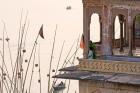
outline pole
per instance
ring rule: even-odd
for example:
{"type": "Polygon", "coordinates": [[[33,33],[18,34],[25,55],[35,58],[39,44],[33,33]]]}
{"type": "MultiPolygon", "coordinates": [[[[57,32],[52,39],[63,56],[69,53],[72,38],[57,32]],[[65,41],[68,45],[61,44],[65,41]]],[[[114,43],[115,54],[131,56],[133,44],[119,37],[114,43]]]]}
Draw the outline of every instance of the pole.
{"type": "Polygon", "coordinates": [[[50,80],[51,76],[51,68],[53,56],[54,49],[55,43],[56,34],[57,28],[57,24],[56,27],[55,31],[53,44],[51,56],[50,62],[49,65],[50,63],[49,70],[48,83],[48,93],[49,93],[50,89],[50,82],[51,78],[50,80]]]}

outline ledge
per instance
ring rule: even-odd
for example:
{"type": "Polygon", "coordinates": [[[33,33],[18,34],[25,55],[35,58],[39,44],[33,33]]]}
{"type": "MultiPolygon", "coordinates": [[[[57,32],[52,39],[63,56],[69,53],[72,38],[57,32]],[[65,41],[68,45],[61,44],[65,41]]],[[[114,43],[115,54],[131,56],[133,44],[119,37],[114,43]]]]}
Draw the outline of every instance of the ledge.
{"type": "Polygon", "coordinates": [[[108,60],[96,59],[92,60],[86,59],[79,59],[80,63],[79,62],[79,66],[77,66],[79,70],[86,71],[91,71],[104,72],[119,73],[134,74],[140,75],[140,63],[138,62],[134,62],[122,61],[108,60]]]}
{"type": "Polygon", "coordinates": [[[140,86],[140,75],[121,74],[109,73],[100,73],[96,72],[82,71],[75,71],[73,72],[65,73],[54,76],[52,77],[55,78],[67,79],[80,80],[92,80],[96,81],[109,82],[113,83],[128,84],[140,86]]]}

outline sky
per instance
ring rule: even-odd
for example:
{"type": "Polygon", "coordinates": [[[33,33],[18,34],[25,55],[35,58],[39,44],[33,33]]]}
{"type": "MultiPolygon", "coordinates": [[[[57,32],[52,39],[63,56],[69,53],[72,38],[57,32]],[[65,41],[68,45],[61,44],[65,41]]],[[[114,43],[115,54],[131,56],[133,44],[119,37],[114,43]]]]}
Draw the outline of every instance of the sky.
{"type": "MultiPolygon", "coordinates": [[[[19,34],[20,23],[20,21],[22,25],[24,25],[27,15],[27,19],[26,24],[27,22],[26,28],[28,28],[27,33],[26,48],[30,55],[31,49],[32,47],[39,30],[42,24],[43,24],[44,35],[45,39],[41,39],[40,37],[38,40],[40,45],[41,63],[42,61],[41,67],[42,67],[41,71],[44,73],[42,75],[44,83],[45,83],[43,87],[44,88],[43,93],[46,93],[47,89],[46,87],[47,77],[46,77],[49,66],[50,57],[53,44],[54,36],[54,32],[56,28],[56,41],[56,42],[54,50],[53,62],[59,61],[58,60],[58,59],[63,42],[65,42],[64,49],[63,57],[60,62],[64,62],[64,60],[69,51],[69,50],[74,43],[74,46],[73,51],[75,51],[75,47],[82,33],[83,26],[82,1],[83,0],[0,0],[0,38],[4,37],[3,36],[3,28],[6,32],[5,33],[5,38],[7,37],[7,33],[10,40],[10,47],[12,51],[12,55],[14,61],[15,59],[13,56],[16,56],[17,51],[18,32],[19,34]],[[67,6],[71,6],[72,10],[67,10],[66,8],[67,6]],[[4,27],[4,23],[5,25],[5,30],[4,27]],[[29,28],[27,27],[29,24],[29,28]],[[57,30],[56,27],[56,25],[57,26],[57,30]]],[[[7,50],[5,49],[6,60],[8,65],[10,66],[8,62],[9,55],[8,53],[8,49],[7,50]]],[[[2,52],[2,42],[0,42],[0,49],[2,52]]],[[[32,91],[36,92],[38,91],[34,88],[32,91]]],[[[80,54],[82,55],[82,50],[80,50],[80,54]]],[[[5,48],[8,48],[6,44],[5,43],[5,48]]],[[[26,68],[27,64],[24,64],[25,68],[26,68]]],[[[38,85],[34,84],[35,88],[36,87],[38,85]]],[[[78,89],[77,87],[78,85],[74,88],[78,89]]],[[[28,57],[26,54],[25,58],[28,57]]],[[[54,69],[55,67],[56,66],[52,67],[54,69]]],[[[74,89],[73,92],[75,91],[74,89]]]]}
{"type": "Polygon", "coordinates": [[[15,47],[17,46],[18,36],[20,25],[20,21],[22,25],[24,25],[26,18],[27,15],[27,23],[26,21],[27,26],[29,25],[28,31],[27,32],[27,36],[26,45],[28,46],[32,46],[40,28],[43,23],[44,36],[45,38],[44,40],[39,38],[39,42],[41,43],[42,54],[46,55],[46,54],[50,55],[53,43],[54,36],[54,32],[57,25],[56,38],[56,53],[58,53],[58,51],[62,45],[65,40],[65,46],[68,46],[65,48],[65,52],[67,52],[69,48],[75,42],[77,42],[77,39],[80,38],[81,35],[83,31],[83,17],[82,10],[83,12],[82,4],[82,0],[0,0],[1,1],[0,6],[0,38],[2,38],[3,34],[4,24],[5,22],[6,30],[7,34],[8,32],[8,36],[10,39],[10,45],[11,47],[15,47]],[[66,8],[67,6],[71,6],[72,9],[71,10],[67,10],[66,8]],[[43,50],[45,49],[46,51],[43,50]]]}
{"type": "MultiPolygon", "coordinates": [[[[55,29],[56,23],[58,27],[58,31],[63,32],[61,35],[66,36],[68,33],[68,36],[73,35],[71,36],[76,35],[82,32],[82,0],[43,0],[2,0],[0,4],[0,9],[1,13],[0,14],[0,19],[4,21],[5,22],[7,27],[7,31],[10,33],[14,31],[19,29],[19,24],[21,15],[22,13],[23,19],[24,21],[27,14],[28,16],[28,20],[30,25],[30,27],[29,25],[31,31],[36,31],[40,28],[41,24],[44,24],[44,33],[46,34],[53,31],[55,29]],[[73,8],[70,10],[66,10],[66,7],[70,5],[73,8]],[[27,13],[28,11],[28,14],[27,13]]],[[[1,23],[1,29],[3,28],[2,21],[1,23]]]]}
{"type": "Polygon", "coordinates": [[[45,54],[49,54],[52,52],[47,50],[51,50],[54,36],[54,32],[57,25],[56,38],[56,50],[59,50],[65,40],[65,46],[67,46],[65,52],[67,52],[69,48],[75,42],[77,42],[77,39],[80,38],[81,35],[83,31],[83,12],[82,14],[83,9],[82,4],[82,0],[0,0],[1,1],[0,6],[0,38],[2,38],[3,34],[4,22],[5,24],[7,34],[8,32],[8,36],[10,39],[10,43],[11,47],[13,47],[17,46],[18,36],[20,25],[20,21],[22,25],[24,25],[26,18],[27,15],[27,23],[26,21],[27,26],[29,25],[28,31],[27,32],[27,36],[26,45],[28,46],[32,46],[40,28],[43,23],[44,36],[45,38],[44,40],[39,38],[39,42],[40,42],[42,46],[41,47],[43,53],[45,54]],[[71,10],[67,10],[66,8],[67,6],[71,6],[72,9],[71,10]],[[47,49],[45,52],[44,49],[47,49]]]}

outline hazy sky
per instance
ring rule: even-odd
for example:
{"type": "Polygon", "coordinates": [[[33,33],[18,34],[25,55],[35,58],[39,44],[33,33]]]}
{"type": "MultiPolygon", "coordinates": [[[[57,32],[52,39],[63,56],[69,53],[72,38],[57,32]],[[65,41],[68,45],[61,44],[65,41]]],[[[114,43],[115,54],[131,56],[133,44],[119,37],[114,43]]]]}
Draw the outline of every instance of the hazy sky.
{"type": "MultiPolygon", "coordinates": [[[[44,31],[48,31],[43,33],[47,33],[54,30],[57,23],[58,27],[58,31],[63,32],[61,35],[63,34],[63,36],[68,34],[68,36],[72,35],[73,37],[74,33],[77,35],[77,33],[81,33],[82,31],[82,0],[0,0],[1,1],[0,6],[0,19],[5,21],[4,22],[6,23],[8,33],[9,32],[14,32],[14,30],[18,30],[19,26],[20,18],[22,12],[23,14],[23,20],[25,19],[26,13],[27,11],[28,13],[28,20],[30,23],[30,30],[33,31],[33,30],[36,31],[40,28],[41,24],[44,24],[44,31]],[[66,10],[66,7],[70,5],[73,8],[70,10],[66,10]]],[[[2,30],[3,27],[2,23],[2,21],[0,26],[2,30]]]]}
{"type": "Polygon", "coordinates": [[[51,47],[54,34],[54,31],[57,23],[57,42],[59,42],[59,47],[62,46],[62,43],[65,39],[66,43],[67,44],[72,45],[73,42],[81,35],[83,27],[83,20],[82,15],[83,17],[82,10],[82,0],[0,0],[1,1],[0,6],[0,37],[2,37],[3,23],[2,21],[4,21],[6,25],[6,31],[7,31],[9,36],[11,39],[11,46],[16,44],[15,43],[16,39],[17,41],[20,22],[21,14],[22,16],[22,26],[25,22],[25,20],[27,13],[28,15],[27,20],[27,24],[29,24],[29,26],[27,38],[28,39],[26,43],[30,42],[29,43],[29,44],[34,41],[39,30],[41,25],[43,24],[44,26],[44,32],[45,40],[42,40],[41,44],[48,45],[51,47]],[[66,8],[67,6],[71,6],[72,8],[71,10],[67,10],[66,8]]]}
{"type": "MultiPolygon", "coordinates": [[[[32,47],[33,44],[36,37],[41,25],[43,24],[44,26],[44,34],[45,38],[44,40],[39,38],[39,39],[41,46],[41,50],[40,48],[41,54],[41,68],[44,85],[43,88],[44,88],[43,93],[46,93],[46,89],[47,77],[46,77],[49,65],[50,58],[53,40],[54,32],[57,23],[57,33],[56,42],[53,59],[53,62],[57,62],[60,51],[60,49],[64,40],[66,41],[65,44],[64,48],[63,59],[65,58],[73,42],[77,40],[79,36],[82,32],[83,26],[83,20],[82,15],[83,17],[82,10],[82,0],[0,0],[0,38],[2,37],[3,27],[4,27],[3,22],[4,21],[6,26],[6,30],[10,39],[10,45],[13,51],[12,52],[13,56],[18,52],[14,51],[17,50],[17,42],[18,34],[20,23],[20,18],[22,14],[22,24],[23,26],[28,11],[27,23],[29,26],[27,38],[27,46],[32,47]],[[72,7],[72,9],[70,10],[66,10],[67,5],[72,7]]],[[[31,48],[28,52],[28,49],[27,51],[30,55],[31,48]]],[[[9,56],[6,52],[5,55],[9,56]]],[[[60,61],[64,62],[64,59],[60,61]]],[[[34,90],[32,91],[36,91],[38,89],[34,90]]],[[[7,48],[7,45],[4,46],[7,48]]],[[[1,41],[0,45],[2,45],[1,41]]],[[[29,56],[25,55],[27,56],[27,59],[29,56]]],[[[7,63],[9,64],[8,60],[7,63]]],[[[54,67],[51,68],[55,69],[54,67]]],[[[74,88],[78,89],[77,87],[74,88]]],[[[75,91],[75,90],[76,89],[72,90],[75,91]]],[[[2,49],[1,47],[0,50],[2,49]]],[[[26,68],[26,63],[25,66],[26,68]]]]}
{"type": "Polygon", "coordinates": [[[11,46],[14,45],[15,45],[15,41],[16,41],[18,37],[18,33],[20,22],[21,14],[22,16],[22,23],[23,25],[28,11],[27,24],[29,23],[29,28],[27,38],[28,39],[26,43],[29,44],[33,43],[39,30],[41,25],[43,24],[44,26],[44,32],[45,40],[41,40],[41,44],[47,46],[42,46],[50,50],[52,47],[52,42],[56,25],[57,23],[57,33],[56,42],[59,43],[55,45],[59,47],[59,49],[61,45],[62,47],[62,43],[65,39],[66,43],[65,44],[70,47],[75,40],[81,35],[83,27],[83,18],[82,10],[83,12],[82,5],[82,0],[0,0],[1,1],[0,6],[0,37],[2,37],[3,23],[2,21],[4,21],[6,25],[6,30],[11,40],[11,46]],[[72,8],[71,10],[67,10],[66,8],[67,6],[71,6],[72,8]]]}

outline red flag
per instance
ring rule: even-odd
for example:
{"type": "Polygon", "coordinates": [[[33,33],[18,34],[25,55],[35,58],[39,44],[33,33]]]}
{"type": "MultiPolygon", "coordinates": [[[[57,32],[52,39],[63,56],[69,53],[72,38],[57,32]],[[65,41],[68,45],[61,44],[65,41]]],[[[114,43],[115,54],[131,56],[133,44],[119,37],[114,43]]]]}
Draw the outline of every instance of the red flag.
{"type": "Polygon", "coordinates": [[[80,48],[84,49],[84,37],[83,33],[81,39],[80,44],[80,48]]]}
{"type": "Polygon", "coordinates": [[[42,25],[39,31],[39,35],[44,39],[43,30],[43,25],[42,25]]]}

